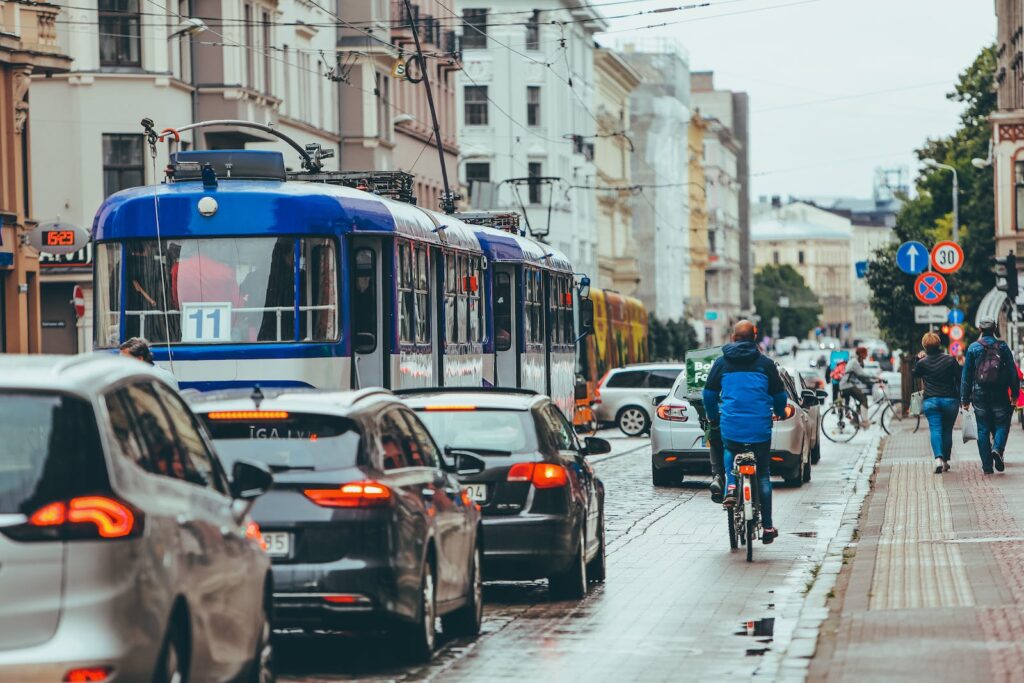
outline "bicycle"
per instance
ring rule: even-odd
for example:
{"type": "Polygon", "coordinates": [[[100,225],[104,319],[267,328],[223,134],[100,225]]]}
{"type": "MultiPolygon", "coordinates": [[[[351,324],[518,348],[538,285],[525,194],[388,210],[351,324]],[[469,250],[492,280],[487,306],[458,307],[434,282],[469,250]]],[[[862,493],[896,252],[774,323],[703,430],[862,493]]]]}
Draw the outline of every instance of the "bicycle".
{"type": "MultiPolygon", "coordinates": [[[[868,421],[873,423],[877,420],[887,434],[891,434],[918,427],[921,419],[917,416],[910,416],[903,401],[891,399],[885,390],[887,384],[882,380],[877,380],[880,391],[874,392],[876,401],[868,410],[868,421]]],[[[836,402],[822,415],[821,426],[823,434],[832,442],[843,443],[850,441],[861,429],[860,417],[856,409],[851,406],[851,396],[845,396],[841,402],[836,402]]]]}
{"type": "Polygon", "coordinates": [[[726,508],[731,549],[737,549],[740,544],[745,545],[747,562],[753,562],[753,542],[762,536],[761,515],[755,455],[751,452],[742,452],[735,455],[733,473],[736,478],[736,489],[738,496],[734,505],[726,508]]]}

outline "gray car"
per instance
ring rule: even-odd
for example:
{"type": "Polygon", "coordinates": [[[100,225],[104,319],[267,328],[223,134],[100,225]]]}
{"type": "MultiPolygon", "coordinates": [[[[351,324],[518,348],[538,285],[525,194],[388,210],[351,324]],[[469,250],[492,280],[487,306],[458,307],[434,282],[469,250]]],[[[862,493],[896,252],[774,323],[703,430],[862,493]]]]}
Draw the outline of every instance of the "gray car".
{"type": "Polygon", "coordinates": [[[248,463],[236,464],[230,484],[202,427],[179,396],[146,363],[114,356],[0,356],[0,669],[0,680],[22,683],[83,680],[110,682],[272,680],[268,605],[270,569],[258,530],[248,515],[250,501],[271,486],[268,470],[248,463]]]}
{"type": "Polygon", "coordinates": [[[652,400],[658,396],[663,396],[670,390],[685,366],[681,363],[651,363],[632,365],[611,370],[602,379],[596,391],[593,407],[596,420],[603,424],[615,424],[627,436],[640,436],[651,428],[652,400]]]}

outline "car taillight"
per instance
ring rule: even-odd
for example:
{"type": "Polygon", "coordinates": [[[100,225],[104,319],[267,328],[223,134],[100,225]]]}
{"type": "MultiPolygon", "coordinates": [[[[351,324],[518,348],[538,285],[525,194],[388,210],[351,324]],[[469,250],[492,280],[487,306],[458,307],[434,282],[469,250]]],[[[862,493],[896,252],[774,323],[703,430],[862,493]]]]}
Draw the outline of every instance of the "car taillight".
{"type": "Polygon", "coordinates": [[[59,537],[66,539],[116,539],[140,535],[142,526],[140,513],[121,501],[105,496],[80,496],[69,500],[50,503],[36,510],[22,527],[10,529],[10,533],[21,540],[52,540],[59,537]]]}
{"type": "Polygon", "coordinates": [[[795,407],[791,404],[787,404],[784,411],[784,416],[781,418],[774,414],[772,420],[777,421],[782,420],[786,420],[794,416],[796,411],[795,407]]]}
{"type": "Polygon", "coordinates": [[[248,540],[252,541],[257,545],[265,552],[268,550],[268,545],[262,535],[259,525],[255,521],[251,521],[246,525],[245,535],[248,540]]]}
{"type": "Polygon", "coordinates": [[[109,666],[98,666],[94,667],[86,667],[69,670],[62,679],[64,683],[93,683],[106,681],[113,671],[113,667],[109,666]]]}
{"type": "Polygon", "coordinates": [[[511,467],[507,476],[507,482],[531,482],[537,489],[564,487],[568,482],[568,476],[564,467],[557,464],[543,463],[517,463],[511,467]]]}
{"type": "Polygon", "coordinates": [[[602,403],[601,394],[601,388],[608,377],[611,371],[607,371],[599,380],[597,383],[594,394],[594,398],[591,404],[598,404],[602,403]]]}
{"type": "Polygon", "coordinates": [[[391,489],[385,485],[374,481],[361,481],[348,483],[336,488],[326,489],[304,489],[304,495],[318,505],[325,507],[349,508],[366,507],[383,507],[388,505],[392,496],[391,489]]]}
{"type": "Polygon", "coordinates": [[[663,404],[658,406],[656,413],[661,420],[684,422],[688,421],[688,417],[685,406],[679,405],[673,405],[663,404]]]}

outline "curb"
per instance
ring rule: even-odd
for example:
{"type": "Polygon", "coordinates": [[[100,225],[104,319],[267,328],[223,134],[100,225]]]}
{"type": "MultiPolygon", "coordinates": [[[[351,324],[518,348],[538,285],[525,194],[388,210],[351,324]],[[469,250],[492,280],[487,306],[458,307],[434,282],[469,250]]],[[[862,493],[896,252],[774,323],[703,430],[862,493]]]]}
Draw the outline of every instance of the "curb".
{"type": "Polygon", "coordinates": [[[854,536],[863,506],[870,489],[870,481],[877,466],[881,438],[876,434],[859,454],[854,469],[854,474],[849,484],[851,494],[847,501],[836,533],[823,550],[820,546],[809,559],[809,567],[819,567],[816,576],[811,568],[802,576],[801,580],[814,580],[810,590],[791,599],[789,607],[795,612],[795,621],[791,638],[779,655],[777,667],[770,679],[782,683],[802,683],[806,681],[811,659],[815,654],[822,625],[829,616],[828,600],[842,570],[845,549],[857,545],[854,536]]]}

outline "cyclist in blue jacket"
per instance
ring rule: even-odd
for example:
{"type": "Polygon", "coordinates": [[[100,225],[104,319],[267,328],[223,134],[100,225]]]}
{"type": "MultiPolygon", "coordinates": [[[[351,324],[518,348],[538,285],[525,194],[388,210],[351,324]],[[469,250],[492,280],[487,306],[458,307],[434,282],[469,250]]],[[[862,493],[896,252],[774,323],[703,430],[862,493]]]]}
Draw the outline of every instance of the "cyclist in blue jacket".
{"type": "Polygon", "coordinates": [[[785,388],[775,363],[761,353],[756,343],[756,329],[753,323],[743,319],[733,327],[733,343],[724,346],[723,355],[712,366],[703,391],[703,399],[708,421],[719,423],[724,447],[724,464],[727,486],[725,505],[731,506],[736,504],[736,492],[733,461],[738,452],[752,451],[756,457],[760,494],[763,529],[762,541],[767,545],[779,535],[772,521],[772,487],[770,479],[770,451],[773,413],[783,418],[787,400],[785,388]]]}

